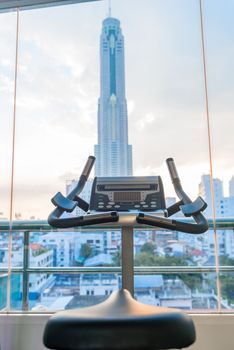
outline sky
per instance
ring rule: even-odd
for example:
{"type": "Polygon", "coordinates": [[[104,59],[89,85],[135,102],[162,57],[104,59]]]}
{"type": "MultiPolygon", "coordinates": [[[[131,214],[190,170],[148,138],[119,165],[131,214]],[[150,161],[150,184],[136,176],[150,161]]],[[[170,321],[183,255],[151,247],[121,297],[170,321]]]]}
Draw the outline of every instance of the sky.
{"type": "MultiPolygon", "coordinates": [[[[102,23],[108,12],[108,1],[70,5],[20,12],[18,78],[16,123],[15,173],[14,182],[14,212],[21,213],[23,218],[35,217],[45,219],[52,208],[50,198],[58,191],[65,193],[66,181],[78,177],[87,157],[94,153],[93,147],[97,140],[97,103],[100,92],[99,69],[99,40],[102,23]]],[[[129,143],[133,145],[133,159],[134,175],[162,175],[166,196],[175,196],[165,164],[165,158],[174,157],[185,189],[195,200],[201,175],[209,173],[208,141],[205,108],[199,6],[199,0],[112,0],[112,16],[120,20],[125,42],[126,95],[128,103],[129,133],[129,143]]],[[[234,173],[234,139],[233,135],[234,125],[234,1],[203,0],[204,22],[212,145],[214,176],[224,180],[226,196],[228,182],[234,173]]],[[[9,210],[14,76],[16,13],[0,13],[0,151],[0,211],[3,217],[9,217],[9,210]]]]}

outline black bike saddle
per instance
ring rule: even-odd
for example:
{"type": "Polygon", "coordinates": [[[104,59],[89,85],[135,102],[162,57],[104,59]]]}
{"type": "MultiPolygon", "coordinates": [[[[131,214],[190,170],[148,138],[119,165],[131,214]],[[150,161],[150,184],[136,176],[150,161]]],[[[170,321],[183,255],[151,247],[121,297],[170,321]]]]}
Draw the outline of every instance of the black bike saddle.
{"type": "Polygon", "coordinates": [[[137,302],[127,290],[123,289],[112,293],[110,297],[105,301],[95,306],[72,310],[62,311],[57,313],[49,319],[44,332],[44,344],[48,349],[65,350],[144,350],[148,349],[152,350],[163,349],[182,349],[194,343],[195,339],[195,330],[193,322],[189,315],[183,313],[179,310],[147,305],[137,302]]]}

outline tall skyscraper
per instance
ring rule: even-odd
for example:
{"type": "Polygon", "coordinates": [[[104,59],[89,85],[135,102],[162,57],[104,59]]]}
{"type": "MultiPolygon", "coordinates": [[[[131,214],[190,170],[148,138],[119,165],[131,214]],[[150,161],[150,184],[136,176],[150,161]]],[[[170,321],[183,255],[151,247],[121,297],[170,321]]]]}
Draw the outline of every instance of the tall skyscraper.
{"type": "MultiPolygon", "coordinates": [[[[207,204],[207,208],[204,213],[208,216],[212,216],[212,206],[211,185],[211,179],[210,175],[202,175],[201,179],[201,183],[199,185],[199,194],[203,197],[207,204]]],[[[224,212],[223,203],[224,194],[223,193],[223,184],[221,180],[217,178],[213,179],[214,192],[214,199],[215,203],[216,215],[218,217],[223,216],[224,212]]]]}
{"type": "Polygon", "coordinates": [[[132,146],[128,144],[128,124],[127,103],[125,95],[125,74],[124,51],[124,39],[120,25],[120,21],[110,16],[103,21],[100,42],[100,97],[98,103],[98,143],[95,147],[95,153],[96,159],[95,172],[97,176],[123,176],[132,175],[132,146]]]}

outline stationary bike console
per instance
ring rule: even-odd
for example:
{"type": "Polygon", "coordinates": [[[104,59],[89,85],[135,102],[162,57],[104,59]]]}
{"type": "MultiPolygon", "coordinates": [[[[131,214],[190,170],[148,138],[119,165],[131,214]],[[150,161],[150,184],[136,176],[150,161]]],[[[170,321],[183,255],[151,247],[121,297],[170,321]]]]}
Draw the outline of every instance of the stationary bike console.
{"type": "Polygon", "coordinates": [[[142,177],[138,176],[136,177],[130,176],[128,177],[95,177],[93,184],[90,202],[90,210],[98,211],[109,211],[113,210],[120,211],[129,211],[133,210],[144,211],[155,211],[165,209],[165,200],[162,180],[160,176],[148,176],[142,177]]]}

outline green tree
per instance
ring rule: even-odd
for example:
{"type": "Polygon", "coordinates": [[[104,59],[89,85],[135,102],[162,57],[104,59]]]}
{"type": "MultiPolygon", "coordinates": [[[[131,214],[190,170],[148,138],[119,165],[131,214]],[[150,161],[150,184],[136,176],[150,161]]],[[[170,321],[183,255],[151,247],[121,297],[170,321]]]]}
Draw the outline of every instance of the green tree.
{"type": "Polygon", "coordinates": [[[162,257],[157,256],[143,252],[135,255],[135,265],[138,266],[185,266],[191,261],[190,257],[187,256],[183,257],[176,257],[172,256],[162,257]]]}
{"type": "Polygon", "coordinates": [[[200,290],[202,286],[203,277],[202,274],[191,274],[188,273],[184,274],[178,274],[178,276],[193,292],[196,289],[200,290]]]}
{"type": "Polygon", "coordinates": [[[155,248],[155,244],[154,244],[151,242],[147,242],[143,244],[141,248],[141,253],[145,253],[150,255],[154,255],[155,248]]]}
{"type": "Polygon", "coordinates": [[[119,250],[115,252],[112,258],[112,266],[121,266],[121,254],[120,250],[119,250]]]}
{"type": "Polygon", "coordinates": [[[222,297],[223,298],[227,299],[229,303],[234,303],[234,281],[233,274],[228,273],[220,276],[221,287],[221,291],[222,297]]]}
{"type": "Polygon", "coordinates": [[[154,255],[146,253],[147,252],[141,252],[143,253],[136,254],[135,257],[134,262],[135,266],[152,266],[156,265],[155,259],[156,257],[154,255]]]}
{"type": "MultiPolygon", "coordinates": [[[[189,256],[179,257],[170,256],[162,257],[156,256],[152,254],[149,254],[145,252],[140,252],[142,253],[136,254],[134,264],[135,262],[135,266],[186,266],[189,262],[191,265],[191,259],[189,256]]],[[[202,282],[202,275],[200,274],[189,274],[185,273],[187,274],[179,274],[177,275],[192,291],[196,288],[200,289],[202,282]]],[[[174,279],[175,275],[173,274],[166,274],[165,277],[167,279],[174,279]]]]}
{"type": "MultiPolygon", "coordinates": [[[[227,299],[229,303],[234,303],[234,281],[233,274],[231,273],[220,274],[221,290],[222,298],[223,298],[227,299]]],[[[220,256],[219,259],[219,264],[223,266],[234,266],[234,259],[231,258],[226,255],[224,256],[220,256]]]]}
{"type": "Polygon", "coordinates": [[[89,244],[85,243],[81,245],[80,253],[80,257],[81,257],[85,259],[90,258],[88,257],[92,256],[92,248],[89,244]]]}
{"type": "Polygon", "coordinates": [[[226,255],[222,256],[220,256],[219,259],[219,264],[223,266],[234,266],[234,259],[230,258],[226,255]]]}

